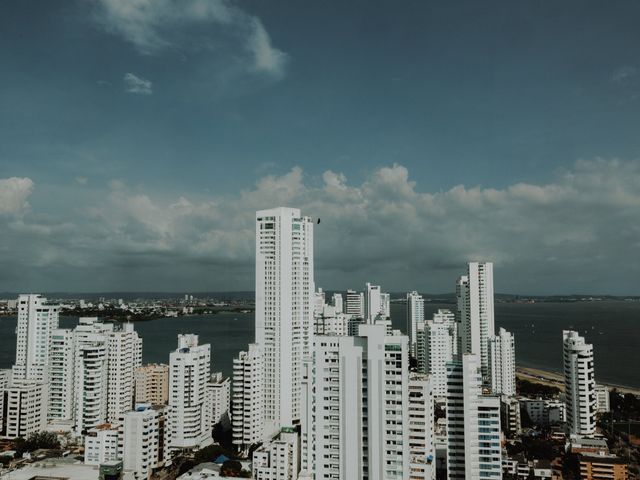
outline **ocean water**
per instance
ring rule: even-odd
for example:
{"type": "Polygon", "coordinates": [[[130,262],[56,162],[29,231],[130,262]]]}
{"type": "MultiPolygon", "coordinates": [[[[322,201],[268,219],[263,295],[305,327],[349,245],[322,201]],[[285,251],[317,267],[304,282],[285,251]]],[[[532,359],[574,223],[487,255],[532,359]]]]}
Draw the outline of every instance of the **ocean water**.
{"type": "MultiPolygon", "coordinates": [[[[596,379],[600,381],[640,388],[640,302],[579,302],[575,303],[496,304],[496,328],[503,327],[514,333],[516,342],[516,360],[518,365],[560,372],[562,365],[562,330],[572,328],[586,336],[587,341],[594,344],[596,379]]],[[[168,363],[170,351],[176,348],[178,333],[197,333],[201,343],[210,343],[212,347],[212,370],[231,375],[233,356],[254,340],[254,314],[222,313],[217,315],[164,318],[136,323],[135,328],[143,339],[143,361],[168,363]]],[[[15,317],[0,317],[0,368],[10,368],[15,358],[15,317]]],[[[404,304],[392,304],[391,311],[394,326],[405,331],[406,309],[404,304]]],[[[453,305],[427,303],[425,307],[427,318],[440,307],[452,309],[453,305]]],[[[70,317],[61,317],[60,327],[73,327],[78,319],[70,317]]]]}

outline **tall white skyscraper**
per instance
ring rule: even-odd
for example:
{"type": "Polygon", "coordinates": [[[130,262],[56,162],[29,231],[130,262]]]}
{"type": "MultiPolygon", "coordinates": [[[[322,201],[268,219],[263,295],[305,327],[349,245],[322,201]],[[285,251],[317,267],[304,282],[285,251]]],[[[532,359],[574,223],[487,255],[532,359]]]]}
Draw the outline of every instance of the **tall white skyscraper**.
{"type": "Polygon", "coordinates": [[[48,381],[48,373],[50,342],[52,331],[58,328],[59,314],[59,306],[48,302],[46,298],[36,294],[23,294],[18,297],[17,302],[18,318],[16,332],[17,336],[16,343],[16,359],[13,368],[13,379],[18,380],[25,380],[48,381]]]}
{"type": "Polygon", "coordinates": [[[171,449],[192,448],[201,448],[212,443],[211,406],[207,401],[207,385],[210,375],[210,344],[198,345],[198,335],[178,335],[178,348],[170,354],[169,397],[171,431],[172,435],[171,449]]]}
{"type": "Polygon", "coordinates": [[[407,314],[407,332],[409,336],[410,351],[412,356],[415,358],[417,357],[417,350],[416,350],[418,330],[418,324],[424,321],[424,299],[417,291],[413,291],[407,294],[407,304],[406,308],[407,314]]]}
{"type": "Polygon", "coordinates": [[[566,417],[567,427],[570,434],[589,436],[595,434],[597,405],[596,401],[593,346],[586,343],[584,338],[574,331],[563,331],[564,382],[565,386],[566,417]]]}
{"type": "Polygon", "coordinates": [[[57,329],[52,332],[51,343],[49,373],[49,392],[48,417],[49,421],[71,421],[74,417],[74,392],[75,388],[74,367],[75,360],[74,353],[74,337],[73,330],[69,329],[57,329]]]}
{"type": "Polygon", "coordinates": [[[501,429],[500,418],[500,401],[498,396],[483,396],[479,362],[477,354],[464,354],[461,361],[454,361],[447,365],[448,387],[446,407],[447,437],[447,479],[452,480],[487,479],[502,479],[502,474],[500,433],[501,429]]]}
{"type": "Polygon", "coordinates": [[[345,313],[352,316],[360,318],[364,318],[365,314],[364,299],[364,295],[362,292],[358,292],[354,290],[347,290],[346,294],[345,313]]]}
{"type": "Polygon", "coordinates": [[[452,311],[440,309],[433,315],[433,319],[420,324],[418,347],[418,368],[420,372],[430,375],[431,388],[433,395],[437,398],[445,398],[447,390],[447,364],[454,359],[457,340],[455,319],[452,311]]]}
{"type": "Polygon", "coordinates": [[[488,351],[487,339],[495,334],[494,314],[493,264],[489,262],[470,262],[467,268],[467,275],[459,278],[457,285],[458,307],[461,335],[462,353],[474,353],[479,355],[483,379],[488,379],[489,372],[488,351]]]}
{"type": "Polygon", "coordinates": [[[313,332],[314,267],[313,258],[313,222],[311,218],[301,216],[299,209],[279,207],[274,209],[257,211],[256,216],[256,296],[255,317],[256,341],[262,352],[264,360],[265,427],[267,433],[275,434],[283,427],[292,427],[300,422],[300,402],[303,358],[309,355],[313,332]]]}
{"type": "Polygon", "coordinates": [[[114,324],[103,324],[93,317],[80,318],[79,323],[74,332],[74,408],[75,430],[79,435],[88,429],[106,422],[107,415],[108,387],[108,334],[113,331],[114,324]]]}
{"type": "Polygon", "coordinates": [[[240,449],[247,451],[251,446],[264,440],[264,374],[263,357],[257,344],[250,344],[247,351],[242,351],[233,361],[232,409],[231,414],[233,438],[233,443],[240,449]]]}
{"type": "Polygon", "coordinates": [[[385,325],[360,325],[359,336],[316,336],[313,361],[306,364],[305,393],[306,404],[302,425],[302,472],[315,472],[315,480],[367,478],[371,480],[407,479],[410,466],[409,411],[408,337],[400,335],[387,335],[385,325]]]}
{"type": "Polygon", "coordinates": [[[135,331],[132,323],[124,323],[120,329],[109,332],[107,336],[108,342],[107,348],[108,356],[108,401],[107,422],[116,422],[122,413],[129,411],[133,408],[135,392],[135,369],[142,364],[142,340],[135,331]]]}
{"type": "Polygon", "coordinates": [[[373,323],[379,317],[385,317],[385,314],[383,302],[383,294],[380,286],[371,284],[367,282],[365,290],[365,318],[368,323],[373,323]]]}
{"type": "Polygon", "coordinates": [[[500,327],[498,335],[489,337],[488,342],[489,364],[489,378],[492,391],[494,394],[512,396],[516,394],[515,346],[514,335],[500,327]]]}
{"type": "Polygon", "coordinates": [[[338,293],[334,293],[332,296],[332,305],[334,306],[336,314],[344,313],[343,308],[343,298],[342,294],[338,293]]]}

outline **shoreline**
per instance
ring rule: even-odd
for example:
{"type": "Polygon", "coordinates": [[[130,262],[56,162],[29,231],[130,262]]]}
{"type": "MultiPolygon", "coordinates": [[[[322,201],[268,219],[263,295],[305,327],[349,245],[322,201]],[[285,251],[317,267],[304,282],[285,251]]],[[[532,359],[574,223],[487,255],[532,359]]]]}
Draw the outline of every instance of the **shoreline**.
{"type": "MultiPolygon", "coordinates": [[[[560,373],[532,367],[520,367],[516,366],[516,377],[532,382],[559,388],[564,391],[564,382],[563,375],[560,373]]],[[[637,396],[640,396],[640,388],[633,387],[605,382],[597,382],[598,385],[603,385],[611,390],[615,389],[621,393],[630,393],[637,396]]]]}

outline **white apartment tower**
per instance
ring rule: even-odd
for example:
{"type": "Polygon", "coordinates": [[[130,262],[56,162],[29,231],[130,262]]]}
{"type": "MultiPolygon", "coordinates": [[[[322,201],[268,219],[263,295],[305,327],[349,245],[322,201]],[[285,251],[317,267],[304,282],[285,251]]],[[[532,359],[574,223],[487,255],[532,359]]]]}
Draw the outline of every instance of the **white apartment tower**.
{"type": "Polygon", "coordinates": [[[434,439],[434,400],[428,375],[411,373],[409,377],[409,422],[408,426],[409,432],[410,480],[434,480],[436,471],[434,439]]]}
{"type": "Polygon", "coordinates": [[[231,380],[227,377],[223,377],[222,372],[217,372],[212,374],[208,385],[209,401],[212,411],[212,426],[224,421],[224,423],[228,421],[227,417],[230,412],[231,386],[231,380]]]}
{"type": "Polygon", "coordinates": [[[13,379],[18,380],[24,380],[47,381],[49,360],[50,340],[53,330],[58,328],[59,314],[59,306],[49,303],[46,298],[36,294],[24,294],[18,296],[17,303],[18,317],[16,331],[17,338],[16,345],[16,359],[13,368],[13,379]]]}
{"type": "Polygon", "coordinates": [[[169,417],[170,407],[158,405],[154,406],[147,404],[138,404],[135,409],[122,415],[121,438],[121,456],[124,470],[132,472],[136,480],[148,480],[155,469],[163,467],[169,463],[169,448],[171,444],[171,431],[169,417]]]}
{"type": "Polygon", "coordinates": [[[595,434],[597,405],[596,401],[593,346],[586,343],[584,338],[574,331],[563,331],[564,380],[565,386],[566,417],[567,427],[570,434],[588,436],[595,434]]]}
{"type": "Polygon", "coordinates": [[[332,305],[335,309],[336,314],[339,314],[344,313],[343,306],[343,298],[342,294],[338,293],[334,293],[332,296],[332,305]]]}
{"type": "Polygon", "coordinates": [[[456,326],[454,314],[448,310],[439,310],[433,315],[433,319],[421,324],[422,328],[418,331],[419,335],[418,350],[418,368],[420,372],[430,375],[432,392],[435,398],[445,398],[447,391],[447,364],[454,360],[457,343],[456,326]]]}
{"type": "Polygon", "coordinates": [[[488,338],[495,334],[494,314],[493,264],[489,262],[470,262],[467,267],[467,275],[459,278],[456,289],[457,293],[458,309],[461,338],[461,353],[473,353],[479,355],[483,379],[488,379],[489,372],[488,351],[488,338]]]}
{"type": "Polygon", "coordinates": [[[407,305],[406,303],[407,321],[407,330],[409,337],[411,355],[415,358],[417,357],[417,353],[416,344],[417,346],[418,325],[423,322],[425,317],[424,312],[424,299],[418,292],[414,291],[407,293],[406,297],[407,305]]]}
{"type": "Polygon", "coordinates": [[[198,335],[190,334],[178,335],[178,348],[170,354],[169,396],[170,416],[170,427],[172,434],[171,448],[178,449],[185,449],[202,448],[212,443],[212,430],[210,406],[207,401],[207,385],[210,375],[210,344],[198,345],[198,335]]]}
{"type": "Polygon", "coordinates": [[[346,294],[345,313],[354,317],[364,318],[365,314],[364,299],[364,294],[361,292],[357,292],[354,290],[347,290],[346,294]]]}
{"type": "Polygon", "coordinates": [[[498,335],[489,337],[488,342],[489,366],[489,378],[490,384],[493,394],[500,395],[514,396],[516,392],[515,348],[515,343],[513,334],[500,327],[498,335]]]}
{"type": "Polygon", "coordinates": [[[56,329],[52,332],[49,362],[49,387],[48,420],[53,422],[62,421],[71,421],[74,417],[74,391],[75,387],[74,366],[75,359],[74,354],[74,335],[72,330],[68,329],[56,329]]]}
{"type": "Polygon", "coordinates": [[[410,466],[409,431],[409,410],[408,337],[400,335],[387,335],[385,325],[360,325],[359,336],[319,336],[315,338],[314,361],[306,363],[305,392],[305,406],[302,425],[302,472],[315,472],[315,480],[368,478],[370,480],[407,479],[410,466]]]}
{"type": "Polygon", "coordinates": [[[47,422],[47,383],[42,381],[21,379],[13,381],[11,385],[0,391],[0,439],[26,438],[28,435],[45,429],[47,422]]]}
{"type": "Polygon", "coordinates": [[[451,362],[448,366],[448,388],[446,406],[447,450],[447,480],[502,479],[500,431],[500,401],[498,396],[483,396],[480,368],[477,354],[464,354],[461,361],[451,362]]]}
{"type": "Polygon", "coordinates": [[[88,429],[106,422],[107,415],[108,383],[108,334],[113,331],[114,324],[103,324],[93,317],[82,317],[74,331],[74,416],[76,433],[80,434],[88,429]]]}
{"type": "Polygon", "coordinates": [[[109,332],[107,336],[108,343],[107,347],[108,357],[108,399],[107,422],[116,422],[122,413],[129,411],[133,408],[135,392],[135,369],[142,364],[142,340],[135,331],[132,323],[125,323],[120,330],[109,332]]]}
{"type": "Polygon", "coordinates": [[[263,358],[257,344],[250,344],[247,351],[240,352],[238,356],[233,361],[232,409],[231,414],[233,437],[233,443],[241,450],[248,451],[249,447],[262,441],[264,437],[263,415],[264,411],[264,375],[263,358]]]}
{"type": "Polygon", "coordinates": [[[255,319],[256,341],[262,352],[264,360],[264,421],[267,434],[279,432],[280,428],[298,424],[300,419],[300,402],[303,358],[309,355],[313,332],[314,267],[313,258],[313,220],[309,217],[303,217],[298,209],[281,207],[258,211],[256,215],[256,286],[255,319]]]}

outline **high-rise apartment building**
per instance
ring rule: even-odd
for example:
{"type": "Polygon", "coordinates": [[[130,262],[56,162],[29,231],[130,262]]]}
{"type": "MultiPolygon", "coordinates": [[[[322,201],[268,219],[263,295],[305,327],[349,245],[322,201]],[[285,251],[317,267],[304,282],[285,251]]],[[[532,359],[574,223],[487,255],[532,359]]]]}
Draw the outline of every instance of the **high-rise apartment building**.
{"type": "Polygon", "coordinates": [[[74,410],[75,430],[77,434],[82,434],[88,429],[106,423],[107,415],[108,387],[108,334],[113,331],[114,325],[101,323],[97,318],[89,317],[79,318],[79,323],[74,332],[74,410]]]}
{"type": "Polygon", "coordinates": [[[25,438],[30,434],[44,430],[47,423],[47,389],[48,385],[46,382],[34,380],[16,379],[0,393],[0,439],[8,439],[25,438]]]}
{"type": "Polygon", "coordinates": [[[478,354],[464,354],[460,360],[449,363],[447,368],[448,386],[446,406],[447,449],[447,480],[492,479],[502,479],[500,432],[500,401],[498,396],[482,396],[481,375],[478,354]]]}
{"type": "Polygon", "coordinates": [[[359,336],[319,336],[315,339],[314,359],[306,364],[305,390],[305,406],[302,425],[302,472],[314,472],[316,480],[341,478],[348,479],[367,478],[371,480],[406,478],[410,468],[409,411],[408,337],[400,335],[387,335],[386,326],[365,324],[360,326],[359,336]]]}
{"type": "Polygon", "coordinates": [[[212,411],[212,425],[215,425],[221,422],[228,422],[228,416],[230,412],[231,386],[231,382],[230,378],[226,377],[225,378],[221,372],[213,373],[207,386],[209,396],[209,401],[212,411]]]}
{"type": "Polygon", "coordinates": [[[346,294],[345,313],[354,317],[360,318],[364,318],[365,314],[365,307],[364,296],[363,292],[358,292],[354,290],[347,290],[346,294]]]}
{"type": "Polygon", "coordinates": [[[424,298],[415,291],[407,293],[406,299],[407,303],[406,307],[407,321],[407,331],[409,338],[409,342],[411,355],[415,358],[417,358],[417,347],[418,325],[424,322],[425,315],[424,312],[424,298]]]}
{"type": "Polygon", "coordinates": [[[233,443],[240,449],[246,451],[253,445],[263,441],[264,433],[263,417],[264,413],[264,373],[263,358],[257,344],[250,344],[247,351],[242,351],[233,361],[232,410],[231,414],[233,438],[233,443]]]}
{"type": "Polygon", "coordinates": [[[75,388],[74,365],[75,361],[74,350],[74,334],[72,329],[55,329],[52,333],[51,340],[49,374],[49,387],[48,420],[54,422],[60,422],[71,421],[74,417],[74,394],[75,388]]]}
{"type": "Polygon", "coordinates": [[[336,314],[339,314],[344,313],[343,306],[343,298],[342,294],[338,293],[334,293],[332,296],[332,300],[331,304],[335,309],[336,314]]]}
{"type": "Polygon", "coordinates": [[[199,449],[212,443],[212,431],[210,406],[207,401],[207,385],[210,375],[210,344],[198,345],[198,335],[190,334],[182,335],[178,336],[178,348],[170,354],[169,398],[170,414],[170,427],[172,435],[171,448],[178,449],[199,449]]]}
{"type": "Polygon", "coordinates": [[[493,394],[500,395],[514,396],[516,392],[515,348],[514,335],[503,328],[499,328],[499,334],[488,338],[489,370],[489,381],[493,394]]]}
{"type": "Polygon", "coordinates": [[[567,427],[570,434],[588,436],[595,434],[596,422],[596,412],[597,408],[595,386],[593,345],[586,343],[584,338],[574,331],[563,331],[564,382],[565,386],[566,417],[567,427]]]}
{"type": "Polygon", "coordinates": [[[256,293],[255,318],[256,342],[260,347],[264,361],[264,411],[265,431],[269,434],[275,434],[283,427],[298,425],[300,418],[300,402],[303,358],[309,355],[313,332],[314,267],[313,258],[313,221],[308,217],[303,217],[298,209],[280,207],[268,210],[261,210],[256,213],[256,293]]]}
{"type": "Polygon", "coordinates": [[[473,353],[479,355],[482,374],[484,380],[488,380],[489,371],[488,350],[488,338],[495,334],[494,314],[493,264],[488,262],[470,262],[467,267],[467,275],[459,278],[456,286],[461,338],[461,353],[473,353]]]}
{"type": "Polygon", "coordinates": [[[133,408],[135,391],[135,369],[142,364],[142,340],[135,331],[132,323],[124,323],[120,329],[115,329],[107,334],[107,353],[108,375],[107,381],[108,387],[107,418],[108,423],[117,421],[122,413],[129,411],[133,408]]]}
{"type": "Polygon", "coordinates": [[[169,366],[164,364],[147,364],[136,368],[134,373],[135,381],[135,403],[158,405],[163,405],[168,403],[169,382],[169,366]]]}
{"type": "Polygon", "coordinates": [[[423,373],[430,375],[432,394],[437,398],[445,398],[447,390],[447,364],[454,359],[457,346],[457,328],[453,312],[441,309],[433,315],[433,319],[419,324],[417,348],[418,370],[423,373]]]}
{"type": "Polygon", "coordinates": [[[41,296],[36,294],[22,294],[17,298],[17,311],[18,315],[16,331],[17,338],[16,345],[16,357],[13,369],[13,379],[22,380],[48,381],[48,371],[51,333],[58,328],[59,314],[59,306],[51,303],[41,296]]]}
{"type": "Polygon", "coordinates": [[[138,404],[133,411],[126,412],[122,415],[121,436],[121,456],[124,470],[132,472],[136,480],[148,480],[156,469],[166,466],[170,462],[169,451],[171,443],[171,430],[169,418],[170,407],[161,405],[138,404]]]}
{"type": "Polygon", "coordinates": [[[408,406],[409,414],[408,433],[410,464],[409,480],[434,480],[436,472],[434,437],[434,400],[428,375],[411,373],[409,377],[409,393],[408,406]]]}

